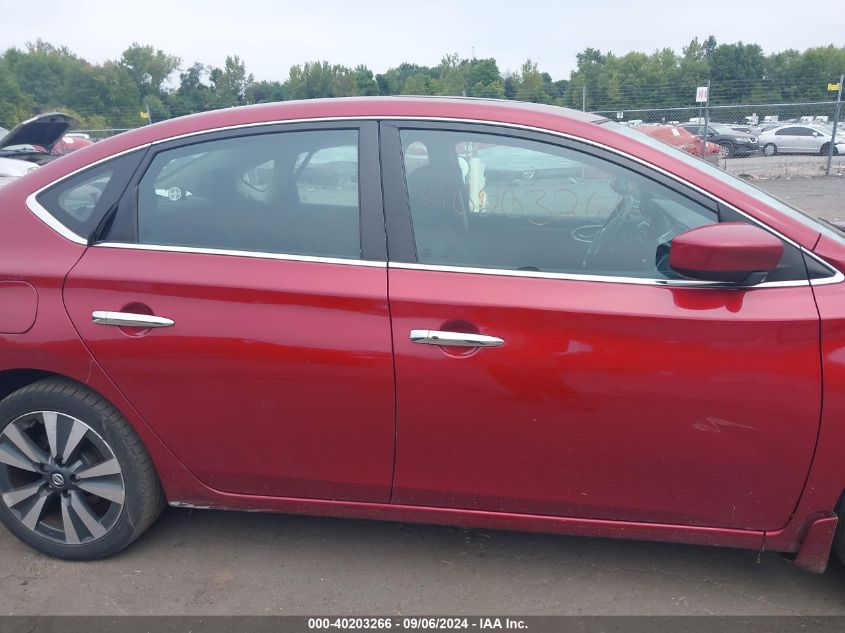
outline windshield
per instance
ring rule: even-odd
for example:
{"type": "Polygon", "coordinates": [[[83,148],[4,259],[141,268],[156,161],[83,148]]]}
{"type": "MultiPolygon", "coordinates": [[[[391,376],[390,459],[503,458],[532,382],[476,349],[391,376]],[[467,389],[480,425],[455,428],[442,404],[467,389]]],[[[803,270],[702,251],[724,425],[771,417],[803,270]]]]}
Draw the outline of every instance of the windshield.
{"type": "Polygon", "coordinates": [[[793,219],[812,230],[823,234],[845,245],[845,234],[764,191],[759,188],[716,167],[692,155],[674,148],[648,136],[634,132],[625,126],[609,120],[597,123],[607,125],[620,134],[637,141],[698,169],[747,195],[755,197],[774,209],[793,219]]]}

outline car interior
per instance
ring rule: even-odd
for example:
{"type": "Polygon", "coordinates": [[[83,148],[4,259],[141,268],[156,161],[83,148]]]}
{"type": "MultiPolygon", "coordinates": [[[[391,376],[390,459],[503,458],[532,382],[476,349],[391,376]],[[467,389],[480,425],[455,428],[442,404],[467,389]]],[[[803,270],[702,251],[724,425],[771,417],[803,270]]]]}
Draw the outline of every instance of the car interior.
{"type": "Polygon", "coordinates": [[[322,132],[268,134],[214,141],[162,153],[155,158],[140,184],[138,202],[138,236],[141,243],[277,253],[317,255],[346,258],[361,258],[357,184],[357,140],[355,131],[341,130],[322,132]]]}
{"type": "Polygon", "coordinates": [[[666,259],[672,237],[691,228],[718,221],[716,214],[648,179],[620,167],[573,155],[552,154],[540,144],[502,145],[508,141],[440,132],[412,131],[402,134],[408,193],[419,260],[425,263],[547,272],[561,272],[671,278],[679,276],[669,268],[666,259]],[[483,186],[471,195],[472,183],[483,182],[483,186]]]}

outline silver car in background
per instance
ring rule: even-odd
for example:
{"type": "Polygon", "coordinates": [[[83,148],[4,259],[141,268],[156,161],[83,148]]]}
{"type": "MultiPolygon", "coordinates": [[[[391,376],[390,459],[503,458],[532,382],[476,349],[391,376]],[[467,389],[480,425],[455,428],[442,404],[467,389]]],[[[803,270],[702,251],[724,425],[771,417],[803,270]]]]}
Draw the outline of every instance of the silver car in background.
{"type": "Polygon", "coordinates": [[[31,162],[17,159],[0,157],[0,187],[1,187],[26,174],[37,169],[38,165],[31,162]]]}
{"type": "MultiPolygon", "coordinates": [[[[759,136],[759,144],[765,156],[772,156],[779,153],[788,154],[799,153],[827,155],[832,137],[832,127],[816,125],[786,124],[764,131],[759,136]]],[[[842,129],[838,129],[834,154],[845,154],[845,140],[842,129]]]]}

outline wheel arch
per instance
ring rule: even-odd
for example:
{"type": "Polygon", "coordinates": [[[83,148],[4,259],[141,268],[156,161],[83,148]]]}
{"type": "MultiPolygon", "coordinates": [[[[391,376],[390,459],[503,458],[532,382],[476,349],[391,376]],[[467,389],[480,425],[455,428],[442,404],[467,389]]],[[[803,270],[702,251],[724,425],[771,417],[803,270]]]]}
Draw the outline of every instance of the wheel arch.
{"type": "Polygon", "coordinates": [[[90,382],[84,382],[70,375],[51,370],[31,368],[0,369],[0,402],[18,390],[46,379],[56,379],[84,387],[113,406],[129,423],[138,434],[144,447],[150,455],[168,500],[180,500],[184,499],[199,500],[206,498],[209,489],[196,479],[162,441],[154,431],[117,389],[112,390],[107,388],[115,386],[108,382],[102,384],[106,392],[90,382]]]}
{"type": "Polygon", "coordinates": [[[0,371],[0,402],[19,389],[43,380],[51,378],[65,379],[69,381],[78,382],[67,376],[43,370],[22,368],[20,369],[9,369],[0,371]]]}

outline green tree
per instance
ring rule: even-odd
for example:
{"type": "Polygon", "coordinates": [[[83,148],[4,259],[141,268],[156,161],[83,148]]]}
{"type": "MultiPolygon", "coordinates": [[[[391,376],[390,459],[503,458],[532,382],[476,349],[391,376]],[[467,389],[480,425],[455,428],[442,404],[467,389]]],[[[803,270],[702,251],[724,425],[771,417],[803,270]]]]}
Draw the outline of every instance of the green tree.
{"type": "Polygon", "coordinates": [[[754,44],[745,44],[739,42],[735,44],[721,44],[714,49],[710,57],[711,102],[718,103],[746,103],[750,101],[755,89],[759,87],[763,79],[766,62],[761,46],[754,44]]]}
{"type": "Polygon", "coordinates": [[[214,108],[214,95],[210,86],[205,80],[208,76],[208,68],[200,62],[196,62],[186,70],[180,73],[180,83],[176,90],[168,94],[168,103],[171,113],[175,116],[179,116],[208,110],[214,108]]]}
{"type": "Polygon", "coordinates": [[[354,70],[356,89],[356,95],[363,96],[374,96],[379,94],[379,86],[372,71],[364,65],[359,65],[354,70]]]}
{"type": "Polygon", "coordinates": [[[427,96],[435,94],[435,82],[429,75],[422,73],[417,73],[407,78],[404,83],[401,89],[401,94],[408,95],[412,95],[427,96]]]}
{"type": "Polygon", "coordinates": [[[169,55],[164,52],[149,45],[143,46],[135,42],[123,52],[119,63],[125,68],[136,85],[142,98],[151,95],[160,95],[163,90],[163,85],[167,78],[179,68],[182,60],[178,57],[169,55]]]}
{"type": "Polygon", "coordinates": [[[545,82],[543,74],[538,69],[538,63],[528,58],[522,65],[514,86],[515,90],[516,98],[523,101],[540,102],[547,102],[549,98],[545,90],[545,82]]]}
{"type": "Polygon", "coordinates": [[[462,63],[460,56],[456,53],[445,54],[441,62],[433,71],[436,81],[436,94],[448,96],[460,96],[466,94],[467,82],[467,78],[466,65],[462,63]]]}
{"type": "Polygon", "coordinates": [[[15,77],[2,60],[0,64],[0,125],[10,128],[16,125],[30,116],[32,104],[31,98],[20,89],[15,77]]]}
{"type": "Polygon", "coordinates": [[[253,74],[247,74],[244,62],[237,56],[226,56],[224,68],[212,68],[209,75],[211,81],[215,107],[231,107],[245,104],[247,100],[247,93],[254,80],[253,74]]]}
{"type": "Polygon", "coordinates": [[[583,52],[576,54],[577,69],[570,76],[570,99],[571,105],[581,109],[585,87],[586,89],[586,97],[587,109],[597,109],[593,104],[601,103],[606,104],[612,101],[608,99],[607,88],[608,78],[605,73],[605,68],[607,56],[597,49],[587,48],[583,52]]]}
{"type": "Polygon", "coordinates": [[[247,103],[255,103],[276,102],[285,100],[287,93],[283,84],[277,81],[265,81],[253,82],[247,89],[246,94],[247,103]]]}

